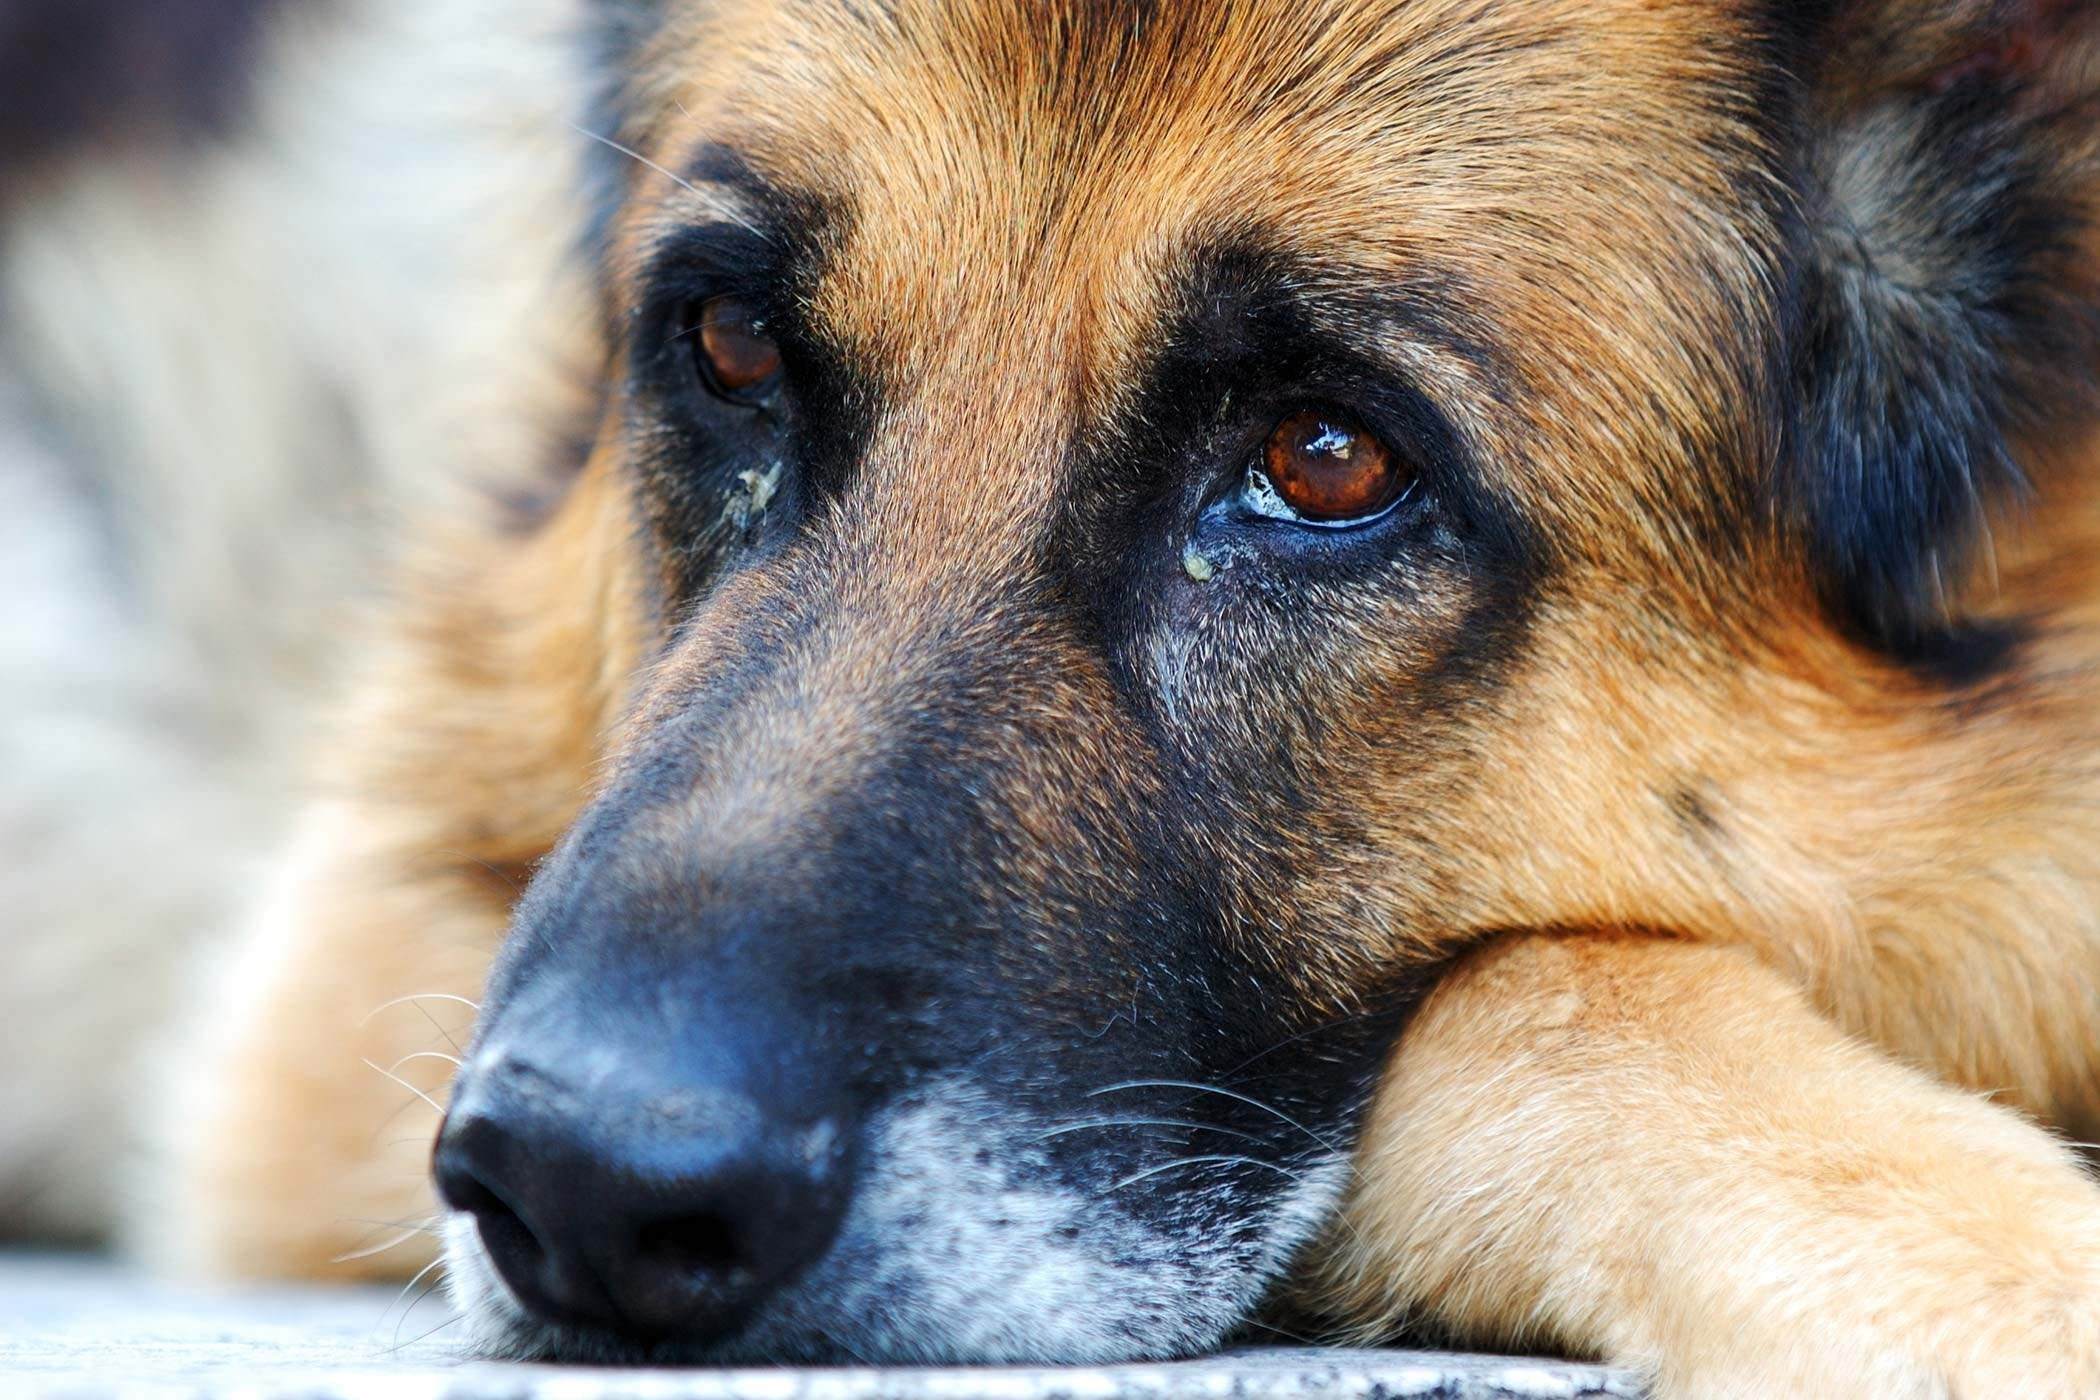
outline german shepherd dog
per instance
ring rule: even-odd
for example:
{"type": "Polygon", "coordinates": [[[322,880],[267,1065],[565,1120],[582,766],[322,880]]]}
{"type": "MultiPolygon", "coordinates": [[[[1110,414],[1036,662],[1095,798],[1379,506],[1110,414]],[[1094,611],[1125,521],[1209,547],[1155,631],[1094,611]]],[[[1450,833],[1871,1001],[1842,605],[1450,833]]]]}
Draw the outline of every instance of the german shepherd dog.
{"type": "Polygon", "coordinates": [[[258,924],[153,1225],[164,1253],[202,1267],[300,1273],[418,1263],[416,1242],[373,1254],[368,1222],[417,1216],[432,1136],[386,1124],[420,1071],[456,1060],[432,1171],[451,1290],[485,1349],[524,1356],[691,1362],[1098,1361],[1195,1353],[1282,1309],[1356,1339],[1420,1328],[1473,1343],[1546,1345],[1639,1366],[1661,1396],[2100,1396],[2100,1194],[2076,1153],[2100,1116],[2100,25],[2090,5],[2039,0],[614,0],[592,6],[583,212],[593,301],[560,350],[586,386],[570,426],[494,505],[431,512],[325,754],[326,781],[258,924]],[[432,1046],[434,1014],[478,1006],[457,1054],[432,1046]]]}

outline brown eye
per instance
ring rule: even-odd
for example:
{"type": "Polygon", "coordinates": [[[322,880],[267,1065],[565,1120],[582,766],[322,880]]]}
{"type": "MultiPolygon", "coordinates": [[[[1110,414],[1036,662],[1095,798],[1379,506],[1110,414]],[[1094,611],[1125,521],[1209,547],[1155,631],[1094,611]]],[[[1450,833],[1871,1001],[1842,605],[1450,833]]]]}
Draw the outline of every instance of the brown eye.
{"type": "Polygon", "coordinates": [[[701,303],[691,312],[684,334],[692,338],[695,360],[706,387],[719,396],[737,401],[752,401],[761,397],[782,366],[779,345],[766,334],[762,320],[753,304],[734,296],[717,296],[701,303]]]}
{"type": "Polygon", "coordinates": [[[1334,522],[1363,518],[1383,511],[1403,496],[1413,476],[1384,443],[1356,421],[1342,414],[1302,410],[1283,419],[1272,431],[1264,447],[1264,471],[1275,496],[1297,516],[1313,521],[1334,522]]]}

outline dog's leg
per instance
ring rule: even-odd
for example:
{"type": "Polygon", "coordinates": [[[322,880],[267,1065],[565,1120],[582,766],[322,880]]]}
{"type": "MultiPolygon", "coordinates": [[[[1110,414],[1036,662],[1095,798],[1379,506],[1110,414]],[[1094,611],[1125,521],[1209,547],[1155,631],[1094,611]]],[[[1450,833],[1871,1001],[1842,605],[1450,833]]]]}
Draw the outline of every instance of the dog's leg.
{"type": "Polygon", "coordinates": [[[1362,1183],[1321,1273],[1333,1303],[1368,1326],[1414,1312],[1480,1340],[1572,1347],[1647,1369],[1661,1397],[2064,1397],[2100,1395],[2100,1195],[2063,1144],[2012,1112],[1935,1082],[1838,1033],[1780,976],[1739,951],[1652,938],[1522,938],[1490,949],[1459,969],[1425,1004],[1388,1071],[1361,1151],[1362,1183]]]}

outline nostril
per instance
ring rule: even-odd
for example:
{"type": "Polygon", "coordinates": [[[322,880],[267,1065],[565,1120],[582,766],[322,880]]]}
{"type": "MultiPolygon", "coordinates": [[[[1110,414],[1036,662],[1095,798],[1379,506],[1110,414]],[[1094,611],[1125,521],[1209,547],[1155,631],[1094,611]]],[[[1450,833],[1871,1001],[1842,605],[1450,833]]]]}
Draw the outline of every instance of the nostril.
{"type": "Polygon", "coordinates": [[[723,1281],[733,1281],[748,1277],[751,1262],[739,1231],[724,1215],[714,1212],[702,1212],[645,1224],[635,1237],[636,1257],[650,1265],[685,1275],[697,1275],[723,1281]]]}
{"type": "Polygon", "coordinates": [[[448,1204],[474,1217],[484,1246],[504,1274],[515,1282],[525,1271],[534,1269],[545,1254],[544,1246],[516,1210],[478,1179],[464,1175],[453,1175],[444,1182],[443,1194],[448,1204]]]}

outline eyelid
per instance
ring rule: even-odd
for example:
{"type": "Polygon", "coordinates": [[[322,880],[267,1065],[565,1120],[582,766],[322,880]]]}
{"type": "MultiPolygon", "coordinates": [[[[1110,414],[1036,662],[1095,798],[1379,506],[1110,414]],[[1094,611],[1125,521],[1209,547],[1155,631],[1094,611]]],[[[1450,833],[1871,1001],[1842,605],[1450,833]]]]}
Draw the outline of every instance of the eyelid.
{"type": "Polygon", "coordinates": [[[660,304],[727,294],[743,296],[769,311],[767,291],[779,284],[781,269],[777,264],[778,245],[771,240],[734,224],[683,225],[655,243],[648,253],[639,282],[641,304],[660,304]]]}

